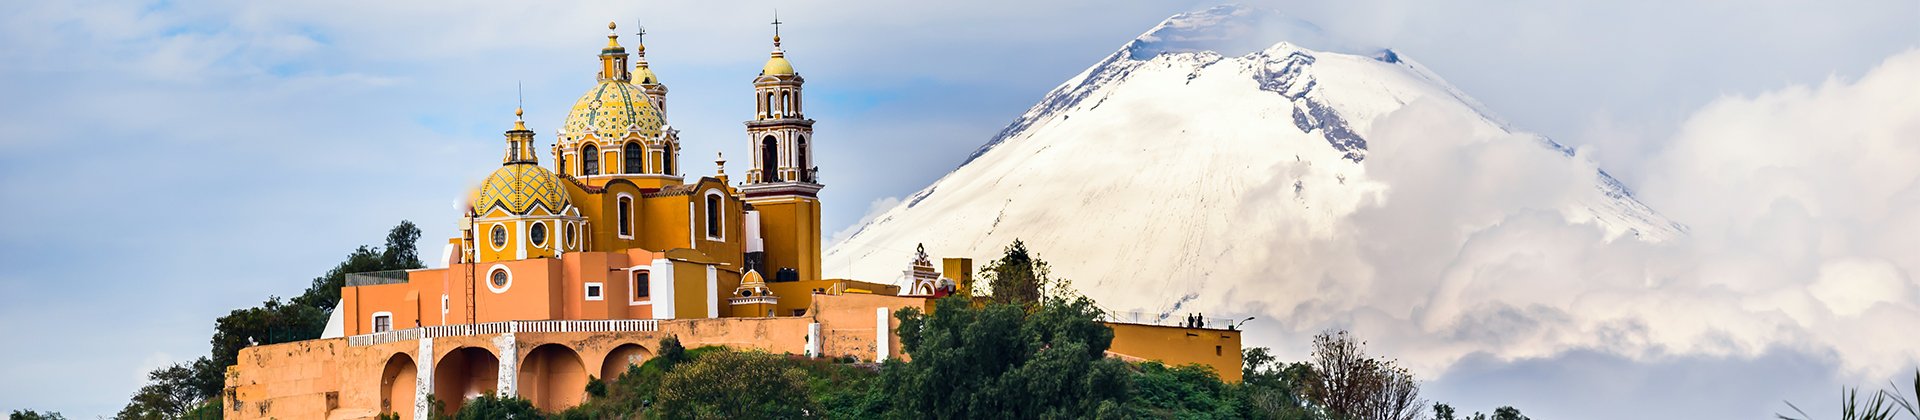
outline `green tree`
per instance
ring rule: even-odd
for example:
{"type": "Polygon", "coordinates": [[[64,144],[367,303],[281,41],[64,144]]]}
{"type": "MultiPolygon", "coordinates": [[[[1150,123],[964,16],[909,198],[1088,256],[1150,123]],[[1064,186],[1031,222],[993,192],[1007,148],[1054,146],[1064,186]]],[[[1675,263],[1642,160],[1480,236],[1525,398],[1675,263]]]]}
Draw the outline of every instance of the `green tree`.
{"type": "Polygon", "coordinates": [[[756,351],[715,351],[674,367],[664,378],[658,391],[658,408],[662,417],[680,419],[799,418],[814,410],[807,398],[806,373],[781,362],[778,356],[756,351]]]}
{"type": "Polygon", "coordinates": [[[1434,415],[1434,420],[1456,420],[1456,410],[1451,406],[1444,403],[1436,403],[1433,405],[1434,415]]]}
{"type": "Polygon", "coordinates": [[[57,412],[51,412],[41,413],[31,410],[15,410],[9,416],[9,420],[67,420],[64,416],[57,412]]]}
{"type": "Polygon", "coordinates": [[[490,392],[465,402],[459,411],[452,416],[456,420],[536,420],[546,418],[530,401],[514,397],[499,397],[490,392]]]}
{"type": "Polygon", "coordinates": [[[1503,406],[1496,409],[1492,417],[1493,420],[1529,420],[1529,418],[1521,414],[1519,410],[1510,406],[1503,406]]]}
{"type": "Polygon", "coordinates": [[[114,418],[125,420],[173,419],[182,417],[203,399],[193,385],[195,374],[190,364],[176,364],[150,372],[148,376],[149,382],[137,391],[128,405],[123,408],[114,418]]]}
{"type": "Polygon", "coordinates": [[[280,343],[318,338],[323,330],[329,314],[338,303],[346,274],[362,272],[418,268],[422,267],[416,247],[420,231],[411,221],[402,221],[387,232],[384,249],[360,246],[324,275],[313,279],[307,289],[290,301],[271,296],[259,306],[234,310],[216,320],[210,354],[188,363],[157,369],[149,374],[150,382],[135,394],[120,414],[119,418],[177,418],[198,406],[218,404],[209,402],[223,390],[225,368],[236,363],[238,351],[248,346],[280,343]]]}
{"type": "MultiPolygon", "coordinates": [[[[1898,386],[1890,383],[1891,389],[1876,392],[1866,399],[1860,399],[1859,388],[1842,387],[1841,420],[1892,420],[1903,411],[1909,418],[1920,419],[1920,370],[1916,370],[1913,384],[1914,400],[1909,400],[1900,391],[1898,386]]],[[[1814,418],[1789,402],[1785,403],[1801,417],[1795,417],[1777,414],[1777,418],[1784,420],[1804,420],[1814,418]]]]}
{"type": "Polygon", "coordinates": [[[1022,418],[1047,417],[1093,417],[1100,413],[1104,402],[1125,403],[1129,390],[1127,364],[1104,357],[1114,333],[1100,321],[1102,312],[1084,297],[1073,300],[1049,299],[1031,312],[1021,303],[991,303],[977,308],[965,299],[946,298],[936,301],[933,313],[927,316],[915,308],[902,309],[895,315],[901,319],[898,331],[904,351],[913,357],[912,363],[889,362],[883,369],[884,387],[893,393],[892,410],[905,417],[919,412],[939,418],[968,418],[995,416],[1022,418]]]}
{"type": "Polygon", "coordinates": [[[985,284],[993,294],[994,303],[1019,303],[1023,305],[1039,305],[1044,296],[1071,297],[1071,284],[1066,280],[1053,280],[1052,269],[1027,249],[1026,243],[1015,239],[1013,244],[1007,245],[1003,255],[979,271],[979,284],[985,284]]]}

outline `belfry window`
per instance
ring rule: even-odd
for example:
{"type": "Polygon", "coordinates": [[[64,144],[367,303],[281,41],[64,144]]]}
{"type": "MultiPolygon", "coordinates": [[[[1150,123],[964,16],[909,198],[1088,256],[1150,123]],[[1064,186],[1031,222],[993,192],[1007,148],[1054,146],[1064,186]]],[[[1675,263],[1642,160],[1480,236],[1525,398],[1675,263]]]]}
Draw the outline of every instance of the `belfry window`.
{"type": "Polygon", "coordinates": [[[811,169],[812,167],[808,161],[808,139],[804,136],[800,136],[796,148],[796,160],[795,164],[799,167],[800,181],[807,182],[815,182],[811,169]]]}
{"type": "Polygon", "coordinates": [[[720,193],[710,191],[706,196],[706,234],[709,240],[723,240],[722,233],[722,228],[724,221],[722,213],[724,209],[724,201],[720,193]]]}
{"type": "Polygon", "coordinates": [[[761,143],[761,182],[775,182],[779,181],[777,166],[778,152],[777,154],[778,140],[773,136],[769,135],[764,138],[761,143]]]}
{"type": "Polygon", "coordinates": [[[619,235],[623,237],[632,237],[631,216],[631,198],[627,197],[621,197],[617,200],[615,209],[619,235]]]}
{"type": "Polygon", "coordinates": [[[583,175],[598,175],[600,172],[600,165],[599,167],[600,157],[597,147],[590,144],[582,148],[582,163],[583,167],[582,172],[583,175]]]}
{"type": "Polygon", "coordinates": [[[626,174],[637,174],[642,173],[645,157],[641,146],[637,143],[633,142],[629,142],[623,147],[622,160],[626,174]]]}

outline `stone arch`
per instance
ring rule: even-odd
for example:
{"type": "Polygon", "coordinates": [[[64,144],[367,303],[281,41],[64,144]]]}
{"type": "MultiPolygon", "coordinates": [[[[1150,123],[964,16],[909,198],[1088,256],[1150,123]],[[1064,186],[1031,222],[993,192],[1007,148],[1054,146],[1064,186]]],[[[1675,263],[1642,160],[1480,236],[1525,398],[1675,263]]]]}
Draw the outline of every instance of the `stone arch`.
{"type": "Polygon", "coordinates": [[[434,368],[434,396],[445,404],[446,413],[458,412],[466,400],[485,394],[498,392],[499,360],[491,351],[476,347],[460,347],[441,357],[434,368]]]}
{"type": "Polygon", "coordinates": [[[517,390],[520,397],[531,401],[535,407],[548,412],[555,412],[580,404],[584,399],[587,374],[582,360],[574,350],[564,345],[550,343],[535,347],[527,354],[519,365],[517,390]]]}
{"type": "Polygon", "coordinates": [[[388,358],[380,378],[380,390],[381,400],[380,413],[397,413],[400,419],[411,420],[414,413],[417,373],[417,367],[413,358],[406,353],[396,353],[388,358]]]}
{"type": "Polygon", "coordinates": [[[628,343],[616,347],[608,353],[602,365],[600,376],[603,380],[612,381],[627,371],[629,365],[638,365],[653,357],[653,353],[648,349],[638,344],[628,343]]]}

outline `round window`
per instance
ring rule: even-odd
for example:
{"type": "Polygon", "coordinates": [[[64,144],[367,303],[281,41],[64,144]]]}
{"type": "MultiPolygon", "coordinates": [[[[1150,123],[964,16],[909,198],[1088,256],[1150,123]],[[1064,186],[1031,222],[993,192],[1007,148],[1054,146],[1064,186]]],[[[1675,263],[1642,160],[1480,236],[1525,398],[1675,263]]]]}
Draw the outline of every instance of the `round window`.
{"type": "Polygon", "coordinates": [[[490,275],[490,282],[497,288],[502,288],[506,287],[509,281],[509,274],[504,270],[494,270],[490,275]]]}
{"type": "Polygon", "coordinates": [[[507,233],[504,226],[495,224],[491,230],[490,236],[493,247],[498,248],[505,246],[507,241],[507,233]]]}
{"type": "Polygon", "coordinates": [[[567,223],[564,232],[564,240],[567,247],[577,247],[575,238],[577,227],[578,226],[572,223],[567,223]]]}
{"type": "Polygon", "coordinates": [[[545,245],[547,238],[547,229],[545,223],[535,223],[530,228],[528,233],[530,241],[536,245],[545,245]]]}

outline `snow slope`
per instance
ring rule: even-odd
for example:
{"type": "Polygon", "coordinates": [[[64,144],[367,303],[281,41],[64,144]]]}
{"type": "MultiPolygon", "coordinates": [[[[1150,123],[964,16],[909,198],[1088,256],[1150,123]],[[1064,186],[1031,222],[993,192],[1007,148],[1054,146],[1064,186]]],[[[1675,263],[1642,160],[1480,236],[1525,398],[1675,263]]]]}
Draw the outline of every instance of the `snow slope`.
{"type": "MultiPolygon", "coordinates": [[[[1369,176],[1369,142],[1377,120],[1412,103],[1428,104],[1473,122],[1473,131],[1532,139],[1555,165],[1584,165],[1571,150],[1543,137],[1516,134],[1473,100],[1415,62],[1389,50],[1367,50],[1339,44],[1309,24],[1267,11],[1225,6],[1172,17],[1058,87],[949,174],[878,215],[824,255],[827,276],[898,282],[911,250],[921,242],[935,256],[968,256],[983,264],[1016,238],[1026,241],[1063,276],[1110,308],[1173,312],[1215,285],[1270,281],[1262,262],[1233,256],[1237,244],[1280,231],[1303,247],[1336,235],[1357,212],[1391,198],[1394,187],[1369,176]]],[[[1621,183],[1594,169],[1592,188],[1570,193],[1558,210],[1567,220],[1598,225],[1612,237],[1657,241],[1683,234],[1683,229],[1637,201],[1621,183]]]]}

